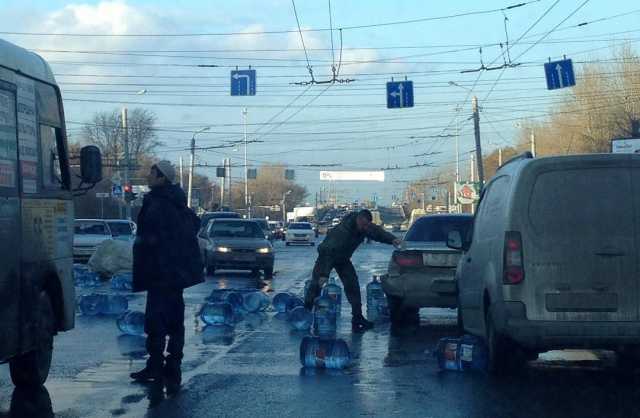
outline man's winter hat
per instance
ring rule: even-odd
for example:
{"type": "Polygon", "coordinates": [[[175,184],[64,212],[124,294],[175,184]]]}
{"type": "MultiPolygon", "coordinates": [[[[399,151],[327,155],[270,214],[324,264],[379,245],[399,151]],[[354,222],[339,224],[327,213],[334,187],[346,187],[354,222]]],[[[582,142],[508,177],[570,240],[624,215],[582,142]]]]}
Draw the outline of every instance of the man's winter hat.
{"type": "Polygon", "coordinates": [[[175,180],[176,174],[175,170],[173,166],[170,162],[166,160],[162,160],[153,165],[166,179],[167,179],[169,183],[173,184],[175,180]]]}

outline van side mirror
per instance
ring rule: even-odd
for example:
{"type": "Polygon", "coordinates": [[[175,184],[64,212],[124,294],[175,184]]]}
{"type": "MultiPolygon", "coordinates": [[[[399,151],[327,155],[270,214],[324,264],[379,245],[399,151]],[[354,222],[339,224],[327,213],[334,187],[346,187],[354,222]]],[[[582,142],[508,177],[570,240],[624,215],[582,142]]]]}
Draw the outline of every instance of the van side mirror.
{"type": "Polygon", "coordinates": [[[451,231],[448,233],[447,242],[447,247],[458,250],[463,250],[463,244],[461,235],[459,231],[451,231]]]}
{"type": "Polygon", "coordinates": [[[80,153],[81,179],[82,183],[91,184],[96,184],[102,180],[102,159],[100,150],[97,146],[89,145],[82,148],[80,153]]]}

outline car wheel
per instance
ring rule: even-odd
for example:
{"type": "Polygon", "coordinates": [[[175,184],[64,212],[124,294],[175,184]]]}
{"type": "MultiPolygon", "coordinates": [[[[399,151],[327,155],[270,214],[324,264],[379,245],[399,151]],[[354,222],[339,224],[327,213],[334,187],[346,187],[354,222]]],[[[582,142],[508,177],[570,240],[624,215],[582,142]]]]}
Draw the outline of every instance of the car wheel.
{"type": "Polygon", "coordinates": [[[9,363],[11,379],[16,387],[37,387],[45,383],[48,376],[51,364],[53,347],[53,337],[55,329],[53,305],[50,298],[46,293],[42,292],[40,299],[41,312],[39,318],[42,322],[40,328],[42,334],[39,347],[34,350],[11,359],[9,363]]]}
{"type": "Polygon", "coordinates": [[[272,280],[273,278],[273,266],[269,267],[264,269],[264,279],[267,280],[272,280]]]}
{"type": "Polygon", "coordinates": [[[459,304],[458,303],[457,316],[457,327],[458,333],[463,336],[465,332],[464,327],[464,322],[462,314],[462,309],[461,309],[459,304]]]}
{"type": "Polygon", "coordinates": [[[488,351],[488,372],[497,376],[511,374],[524,366],[526,359],[523,350],[511,345],[507,339],[496,331],[493,316],[490,308],[485,317],[486,335],[486,343],[488,351]]]}

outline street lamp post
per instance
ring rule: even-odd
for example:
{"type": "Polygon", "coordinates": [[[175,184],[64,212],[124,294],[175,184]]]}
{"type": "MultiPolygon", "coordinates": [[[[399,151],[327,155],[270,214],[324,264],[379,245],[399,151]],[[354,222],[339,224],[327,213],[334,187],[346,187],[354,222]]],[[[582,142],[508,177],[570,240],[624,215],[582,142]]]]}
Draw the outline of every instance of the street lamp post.
{"type": "Polygon", "coordinates": [[[210,130],[209,125],[195,132],[194,133],[191,140],[190,165],[189,175],[188,182],[188,194],[187,198],[188,202],[188,207],[191,208],[192,206],[192,200],[193,180],[195,161],[195,139],[197,134],[210,130]]]}
{"type": "Polygon", "coordinates": [[[286,196],[292,193],[292,190],[288,190],[287,192],[283,193],[282,202],[282,214],[283,224],[286,223],[286,196]]]}

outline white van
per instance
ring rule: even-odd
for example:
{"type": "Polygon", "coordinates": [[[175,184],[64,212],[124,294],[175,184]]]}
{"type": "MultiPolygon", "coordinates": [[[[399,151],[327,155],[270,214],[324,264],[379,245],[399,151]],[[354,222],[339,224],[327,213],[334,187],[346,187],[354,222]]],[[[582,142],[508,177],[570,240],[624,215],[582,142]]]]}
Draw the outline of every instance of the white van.
{"type": "Polygon", "coordinates": [[[465,331],[485,338],[490,352],[490,367],[493,372],[504,371],[520,360],[535,358],[539,352],[565,348],[594,348],[615,350],[621,359],[635,359],[640,342],[640,191],[640,156],[616,154],[551,157],[534,159],[527,153],[504,164],[484,189],[475,219],[471,237],[467,239],[454,231],[449,236],[448,246],[464,250],[457,268],[459,319],[465,331]]]}

